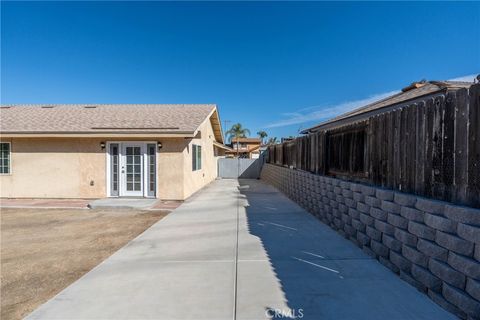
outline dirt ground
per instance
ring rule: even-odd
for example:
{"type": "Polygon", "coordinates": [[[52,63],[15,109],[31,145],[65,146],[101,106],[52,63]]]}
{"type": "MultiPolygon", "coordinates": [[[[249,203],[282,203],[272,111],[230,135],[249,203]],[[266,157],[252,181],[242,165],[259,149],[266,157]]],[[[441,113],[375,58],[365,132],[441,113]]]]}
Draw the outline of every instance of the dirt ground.
{"type": "Polygon", "coordinates": [[[59,209],[25,209],[1,208],[1,222],[1,319],[21,319],[94,267],[168,213],[163,211],[107,210],[59,209]]]}

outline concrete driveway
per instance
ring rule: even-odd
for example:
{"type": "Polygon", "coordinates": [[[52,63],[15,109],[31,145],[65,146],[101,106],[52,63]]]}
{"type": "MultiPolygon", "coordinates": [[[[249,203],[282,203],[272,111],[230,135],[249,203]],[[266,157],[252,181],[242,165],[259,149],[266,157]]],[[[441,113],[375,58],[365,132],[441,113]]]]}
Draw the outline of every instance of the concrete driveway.
{"type": "Polygon", "coordinates": [[[217,180],[187,201],[173,212],[31,314],[28,319],[262,319],[270,318],[339,319],[451,319],[455,318],[346,240],[324,225],[273,188],[255,180],[217,180]]]}

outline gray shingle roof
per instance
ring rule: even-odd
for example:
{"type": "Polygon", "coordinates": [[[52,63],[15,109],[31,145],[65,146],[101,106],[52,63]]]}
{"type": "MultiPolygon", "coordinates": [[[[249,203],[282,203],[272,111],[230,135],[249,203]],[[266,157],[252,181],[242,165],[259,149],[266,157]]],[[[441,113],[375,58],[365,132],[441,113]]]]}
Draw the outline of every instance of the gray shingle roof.
{"type": "Polygon", "coordinates": [[[467,88],[473,85],[473,82],[445,81],[431,81],[423,83],[416,83],[420,85],[416,88],[414,84],[402,90],[407,90],[370,104],[353,110],[321,123],[313,127],[306,129],[301,132],[303,134],[321,129],[322,127],[365,114],[391,106],[399,104],[404,102],[413,100],[422,96],[428,95],[449,88],[467,88]]]}
{"type": "Polygon", "coordinates": [[[108,104],[90,105],[78,104],[72,105],[64,104],[56,105],[3,105],[0,109],[0,133],[76,133],[123,132],[128,133],[132,132],[191,133],[195,132],[199,126],[217,107],[213,104],[108,104]]]}

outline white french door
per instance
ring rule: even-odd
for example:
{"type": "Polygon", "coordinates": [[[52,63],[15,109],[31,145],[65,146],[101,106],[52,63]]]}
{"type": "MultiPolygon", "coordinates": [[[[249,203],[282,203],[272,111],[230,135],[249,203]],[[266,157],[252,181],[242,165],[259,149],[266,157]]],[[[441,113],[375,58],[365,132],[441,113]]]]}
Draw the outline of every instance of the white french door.
{"type": "Polygon", "coordinates": [[[120,197],[156,197],[156,152],[157,144],[146,142],[109,142],[108,147],[107,168],[108,172],[107,177],[107,188],[109,196],[120,197]]]}
{"type": "Polygon", "coordinates": [[[122,150],[120,158],[120,196],[143,196],[144,182],[143,183],[144,169],[144,156],[145,152],[144,148],[145,144],[131,143],[126,144],[122,144],[122,150]]]}

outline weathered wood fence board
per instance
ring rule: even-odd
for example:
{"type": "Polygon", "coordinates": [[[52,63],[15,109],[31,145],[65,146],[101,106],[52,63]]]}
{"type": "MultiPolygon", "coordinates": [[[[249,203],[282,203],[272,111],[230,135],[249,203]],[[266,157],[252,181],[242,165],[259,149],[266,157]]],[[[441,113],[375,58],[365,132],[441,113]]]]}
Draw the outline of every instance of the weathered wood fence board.
{"type": "Polygon", "coordinates": [[[480,206],[480,84],[467,88],[443,92],[428,96],[413,103],[406,103],[390,111],[372,116],[365,120],[331,129],[318,131],[287,142],[269,147],[267,162],[320,174],[332,175],[355,181],[361,181],[387,188],[476,207],[480,206]]]}

